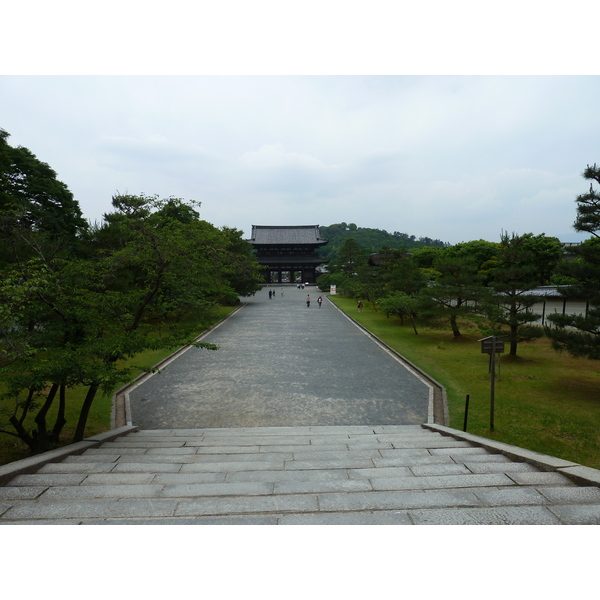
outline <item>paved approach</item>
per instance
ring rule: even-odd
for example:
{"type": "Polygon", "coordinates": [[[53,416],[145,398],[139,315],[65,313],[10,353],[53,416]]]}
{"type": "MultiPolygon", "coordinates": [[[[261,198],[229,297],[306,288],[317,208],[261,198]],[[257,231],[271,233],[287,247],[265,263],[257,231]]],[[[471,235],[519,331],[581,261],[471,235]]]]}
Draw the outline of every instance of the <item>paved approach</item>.
{"type": "Polygon", "coordinates": [[[270,288],[277,292],[271,300],[267,288],[246,300],[246,305],[202,340],[221,346],[217,351],[192,348],[129,393],[133,423],[145,429],[225,427],[352,425],[420,424],[427,421],[431,406],[432,388],[419,375],[405,366],[387,350],[377,344],[331,303],[326,299],[320,309],[317,303],[319,292],[314,286],[299,290],[294,286],[270,288]],[[311,298],[310,307],[305,304],[308,294],[311,298]]]}

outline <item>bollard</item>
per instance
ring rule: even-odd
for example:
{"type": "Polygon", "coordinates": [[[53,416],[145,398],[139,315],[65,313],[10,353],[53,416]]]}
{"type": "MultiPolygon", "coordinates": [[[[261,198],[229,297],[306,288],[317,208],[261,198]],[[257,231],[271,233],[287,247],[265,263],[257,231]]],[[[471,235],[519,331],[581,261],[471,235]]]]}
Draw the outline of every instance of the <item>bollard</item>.
{"type": "Polygon", "coordinates": [[[464,417],[464,422],[463,431],[466,432],[467,430],[468,413],[470,396],[468,393],[466,396],[465,410],[464,417]]]}

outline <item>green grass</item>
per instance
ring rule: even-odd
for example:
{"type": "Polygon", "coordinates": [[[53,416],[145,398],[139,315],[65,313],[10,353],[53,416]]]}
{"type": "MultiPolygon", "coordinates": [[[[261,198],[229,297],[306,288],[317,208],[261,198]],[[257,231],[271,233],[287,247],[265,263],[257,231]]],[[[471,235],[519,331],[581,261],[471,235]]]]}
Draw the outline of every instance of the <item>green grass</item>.
{"type": "MultiPolygon", "coordinates": [[[[85,436],[89,437],[110,429],[110,421],[113,396],[118,387],[105,395],[98,394],[93,403],[87,422],[85,436]]],[[[83,387],[67,390],[66,418],[67,422],[61,434],[62,445],[70,443],[75,431],[79,414],[87,389],[83,387]]],[[[28,457],[31,453],[28,447],[20,439],[8,434],[0,433],[0,465],[28,457]]],[[[136,365],[155,365],[170,355],[174,350],[147,350],[120,364],[125,366],[136,365]]],[[[236,307],[220,307],[214,314],[213,324],[231,313],[236,307]]],[[[56,405],[49,411],[47,422],[52,425],[56,417],[56,405]]],[[[12,410],[12,405],[4,401],[2,408],[12,410]]],[[[34,414],[29,422],[28,428],[31,428],[34,414]]],[[[185,326],[193,326],[194,323],[186,322],[185,326]]],[[[12,429],[11,425],[3,426],[8,430],[12,429]]],[[[198,335],[202,332],[202,328],[198,327],[198,335]]],[[[55,405],[59,401],[55,400],[55,405]]]]}
{"type": "Polygon", "coordinates": [[[555,352],[545,337],[533,343],[520,343],[517,358],[502,354],[500,360],[500,376],[495,382],[494,432],[490,431],[490,398],[491,386],[488,365],[489,355],[481,353],[481,333],[465,329],[461,338],[454,339],[450,330],[419,329],[419,335],[415,335],[410,325],[401,325],[399,319],[390,318],[366,305],[362,313],[357,313],[355,300],[337,296],[329,296],[332,301],[365,327],[440,383],[446,387],[451,428],[463,430],[466,394],[470,395],[467,432],[576,462],[595,468],[600,468],[600,362],[576,358],[555,352]]]}

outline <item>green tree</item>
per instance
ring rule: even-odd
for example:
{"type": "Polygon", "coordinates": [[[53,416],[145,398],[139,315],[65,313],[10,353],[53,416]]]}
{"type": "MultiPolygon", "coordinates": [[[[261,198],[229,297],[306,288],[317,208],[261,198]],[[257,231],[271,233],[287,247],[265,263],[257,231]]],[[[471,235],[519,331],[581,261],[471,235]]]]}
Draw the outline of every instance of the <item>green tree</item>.
{"type": "MultiPolygon", "coordinates": [[[[256,289],[258,267],[246,244],[241,245],[239,231],[218,229],[201,219],[194,208],[179,199],[162,200],[157,197],[118,195],[113,198],[114,212],[105,216],[105,223],[91,232],[85,252],[78,256],[53,256],[43,261],[44,277],[37,276],[32,262],[19,264],[21,296],[26,300],[20,312],[13,312],[9,327],[28,335],[26,351],[0,371],[7,397],[15,398],[15,409],[9,420],[16,434],[36,452],[57,443],[64,423],[63,408],[69,390],[75,386],[85,386],[87,392],[72,441],[83,439],[90,409],[99,391],[110,393],[117,384],[130,380],[133,370],[150,366],[123,367],[123,360],[149,348],[173,348],[191,342],[194,332],[181,327],[171,329],[174,320],[192,314],[196,320],[207,319],[218,303],[256,289]],[[60,404],[59,416],[52,430],[46,422],[47,411],[58,396],[60,404]],[[27,416],[35,412],[35,429],[29,429],[27,416]],[[156,336],[156,329],[167,330],[166,335],[156,336]]],[[[10,290],[10,282],[4,279],[4,289],[10,290]]],[[[195,345],[214,348],[206,344],[195,345]]]]}
{"type": "Polygon", "coordinates": [[[413,328],[415,335],[419,334],[416,326],[416,322],[420,308],[417,298],[400,291],[395,291],[380,299],[380,305],[381,309],[387,317],[394,316],[398,317],[403,325],[405,318],[408,318],[413,328]]]}
{"type": "Polygon", "coordinates": [[[439,272],[439,277],[422,290],[421,296],[431,307],[432,316],[438,316],[449,320],[454,337],[460,337],[459,319],[473,317],[477,315],[484,300],[487,296],[487,288],[482,284],[482,280],[478,270],[478,259],[474,256],[453,254],[443,255],[437,259],[434,265],[435,270],[439,272]]]}
{"type": "Polygon", "coordinates": [[[546,335],[551,339],[553,347],[558,351],[566,351],[575,356],[598,360],[600,356],[600,193],[593,188],[594,182],[600,185],[600,170],[594,163],[593,167],[588,165],[582,176],[591,182],[589,192],[577,197],[577,214],[574,227],[577,231],[590,233],[592,237],[573,249],[578,259],[560,264],[559,273],[573,284],[564,287],[564,294],[576,294],[587,300],[589,308],[586,314],[550,315],[548,319],[554,326],[545,328],[546,335]]]}
{"type": "Polygon", "coordinates": [[[42,162],[29,150],[23,147],[12,148],[8,143],[8,133],[0,129],[0,234],[4,242],[0,251],[0,262],[12,262],[29,258],[39,252],[41,247],[47,252],[54,248],[73,252],[81,235],[86,232],[88,225],[82,215],[79,205],[66,185],[57,179],[57,174],[47,164],[42,162]]]}
{"type": "Polygon", "coordinates": [[[490,279],[489,287],[496,293],[492,303],[488,305],[488,316],[495,325],[496,331],[492,329],[489,333],[500,334],[497,326],[509,328],[510,355],[516,357],[518,342],[538,338],[543,332],[542,328],[530,325],[540,318],[530,310],[541,299],[532,292],[537,287],[547,283],[562,255],[562,245],[557,238],[529,233],[520,235],[503,232],[496,258],[489,263],[488,275],[490,279]]]}

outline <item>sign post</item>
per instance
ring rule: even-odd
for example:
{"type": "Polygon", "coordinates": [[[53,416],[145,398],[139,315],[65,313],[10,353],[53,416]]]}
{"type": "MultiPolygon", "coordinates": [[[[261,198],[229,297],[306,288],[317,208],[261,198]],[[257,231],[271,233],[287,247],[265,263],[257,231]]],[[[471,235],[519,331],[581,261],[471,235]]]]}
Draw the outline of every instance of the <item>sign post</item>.
{"type": "Polygon", "coordinates": [[[482,344],[480,352],[490,354],[490,380],[491,386],[490,409],[490,430],[494,432],[495,388],[495,372],[496,354],[504,353],[504,340],[503,340],[494,336],[492,336],[479,340],[482,344]]]}

